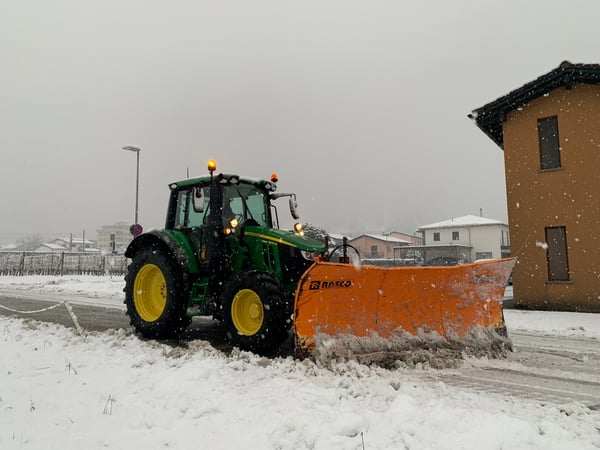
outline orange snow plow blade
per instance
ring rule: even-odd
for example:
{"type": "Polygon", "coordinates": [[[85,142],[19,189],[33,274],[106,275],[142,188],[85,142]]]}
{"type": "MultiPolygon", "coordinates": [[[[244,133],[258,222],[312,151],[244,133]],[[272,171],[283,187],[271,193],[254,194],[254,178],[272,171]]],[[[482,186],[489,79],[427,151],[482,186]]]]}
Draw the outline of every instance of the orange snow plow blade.
{"type": "Polygon", "coordinates": [[[296,348],[301,355],[312,354],[320,339],[349,337],[388,339],[394,336],[415,336],[425,334],[433,335],[446,341],[459,341],[469,338],[473,331],[481,328],[495,331],[506,336],[502,307],[505,286],[516,261],[515,257],[454,266],[427,266],[386,268],[373,266],[322,262],[316,262],[303,275],[296,290],[294,314],[294,331],[296,348]]]}

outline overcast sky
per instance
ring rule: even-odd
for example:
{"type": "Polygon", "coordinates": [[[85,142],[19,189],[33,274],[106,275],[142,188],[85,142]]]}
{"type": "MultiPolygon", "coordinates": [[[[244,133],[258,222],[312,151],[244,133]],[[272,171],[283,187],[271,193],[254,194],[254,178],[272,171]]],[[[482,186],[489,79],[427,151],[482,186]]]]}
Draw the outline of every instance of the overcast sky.
{"type": "Polygon", "coordinates": [[[215,158],[220,171],[257,177],[280,176],[279,191],[297,192],[302,219],[336,233],[413,231],[421,225],[470,214],[507,221],[503,152],[467,118],[467,113],[557,67],[561,61],[600,63],[600,44],[597,35],[600,1],[440,1],[311,0],[130,1],[33,0],[3,2],[0,15],[0,155],[0,243],[28,235],[95,235],[99,226],[135,219],[135,154],[121,149],[127,145],[141,146],[139,220],[146,229],[164,226],[169,181],[206,174],[206,160],[215,158]]]}

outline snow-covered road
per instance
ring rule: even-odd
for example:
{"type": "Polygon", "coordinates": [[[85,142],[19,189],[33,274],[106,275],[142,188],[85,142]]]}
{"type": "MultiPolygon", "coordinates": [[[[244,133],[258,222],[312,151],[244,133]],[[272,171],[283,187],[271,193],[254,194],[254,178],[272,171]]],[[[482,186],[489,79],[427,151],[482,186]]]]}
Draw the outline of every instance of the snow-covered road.
{"type": "Polygon", "coordinates": [[[547,336],[515,332],[510,335],[515,349],[505,360],[470,359],[457,370],[448,370],[436,372],[435,377],[449,384],[471,389],[510,394],[518,397],[558,404],[563,404],[573,401],[583,404],[593,409],[600,409],[600,347],[598,340],[593,338],[583,338],[547,336]]]}
{"type": "MultiPolygon", "coordinates": [[[[0,448],[241,448],[413,449],[428,448],[600,448],[600,375],[600,316],[590,314],[530,312],[506,310],[506,321],[516,349],[505,360],[466,358],[459,367],[437,370],[425,366],[392,370],[363,366],[346,362],[325,367],[288,358],[267,359],[237,352],[221,352],[202,339],[176,345],[139,340],[128,328],[77,335],[74,330],[51,324],[0,317],[1,340],[0,357],[5,369],[0,372],[0,448]]],[[[41,300],[42,307],[55,300],[122,308],[122,280],[89,278],[0,277],[0,291],[41,300]]]]}

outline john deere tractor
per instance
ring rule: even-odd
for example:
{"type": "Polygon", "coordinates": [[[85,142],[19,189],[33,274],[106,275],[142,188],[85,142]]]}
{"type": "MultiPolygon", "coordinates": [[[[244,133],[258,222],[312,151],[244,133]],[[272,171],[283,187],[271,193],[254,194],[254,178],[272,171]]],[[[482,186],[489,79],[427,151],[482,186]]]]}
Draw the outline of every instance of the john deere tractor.
{"type": "Polygon", "coordinates": [[[216,164],[210,160],[208,176],[176,182],[169,185],[170,197],[165,229],[149,231],[135,238],[124,253],[132,260],[126,277],[125,302],[132,326],[144,337],[165,339],[175,337],[189,325],[193,316],[212,316],[222,323],[230,343],[244,350],[267,353],[275,349],[287,338],[293,312],[294,292],[301,276],[312,263],[312,259],[326,251],[326,243],[304,236],[299,222],[292,231],[280,229],[278,214],[274,200],[288,196],[291,216],[298,220],[295,194],[276,193],[278,177],[274,174],[270,180],[251,179],[229,174],[215,174],[216,164]]]}

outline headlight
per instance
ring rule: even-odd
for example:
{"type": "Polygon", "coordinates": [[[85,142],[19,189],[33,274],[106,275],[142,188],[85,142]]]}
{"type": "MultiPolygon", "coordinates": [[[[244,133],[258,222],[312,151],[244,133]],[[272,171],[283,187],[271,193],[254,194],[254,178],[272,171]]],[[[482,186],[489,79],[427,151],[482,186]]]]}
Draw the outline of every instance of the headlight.
{"type": "Polygon", "coordinates": [[[307,260],[313,261],[322,256],[321,253],[317,252],[313,252],[301,251],[302,256],[307,260]]]}
{"type": "Polygon", "coordinates": [[[304,233],[302,224],[298,222],[294,224],[294,229],[295,233],[301,236],[304,236],[304,233]]]}

